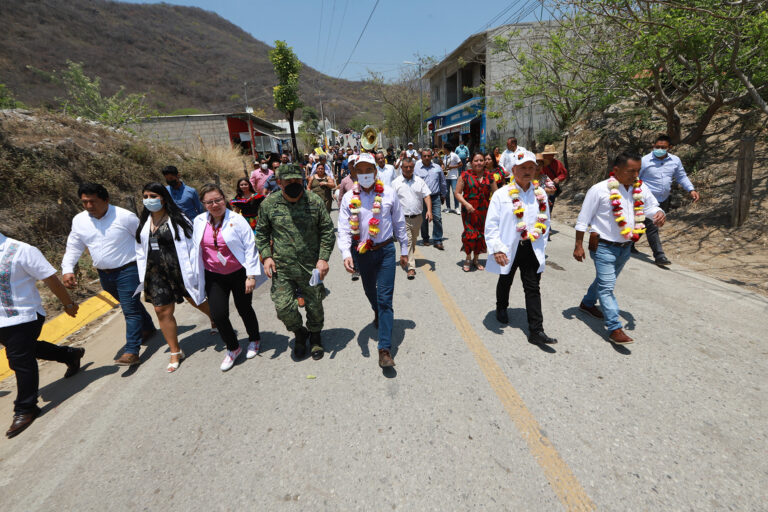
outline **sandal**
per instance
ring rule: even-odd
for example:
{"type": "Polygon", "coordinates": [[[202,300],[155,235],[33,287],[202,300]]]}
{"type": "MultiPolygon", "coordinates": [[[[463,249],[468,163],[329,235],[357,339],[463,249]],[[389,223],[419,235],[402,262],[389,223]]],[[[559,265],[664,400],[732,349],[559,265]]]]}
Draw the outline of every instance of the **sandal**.
{"type": "Polygon", "coordinates": [[[470,262],[465,262],[462,267],[462,270],[465,272],[469,272],[471,269],[470,262]]]}
{"type": "Polygon", "coordinates": [[[167,373],[173,373],[179,368],[180,364],[186,357],[182,350],[178,352],[171,352],[170,355],[173,356],[179,356],[178,361],[174,362],[168,364],[167,369],[167,373]]]}
{"type": "Polygon", "coordinates": [[[482,265],[478,263],[480,262],[477,261],[474,261],[473,264],[476,268],[478,271],[482,271],[486,268],[482,265]]]}
{"type": "Polygon", "coordinates": [[[211,324],[210,333],[212,335],[218,334],[219,332],[218,328],[217,328],[215,323],[212,322],[211,324]]]}

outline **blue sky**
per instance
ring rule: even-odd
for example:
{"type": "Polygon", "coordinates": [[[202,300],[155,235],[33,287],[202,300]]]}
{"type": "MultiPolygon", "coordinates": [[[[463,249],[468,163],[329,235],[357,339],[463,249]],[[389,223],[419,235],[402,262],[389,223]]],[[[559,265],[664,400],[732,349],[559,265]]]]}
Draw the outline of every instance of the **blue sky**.
{"type": "MultiPolygon", "coordinates": [[[[441,57],[450,52],[470,35],[482,29],[498,15],[502,14],[491,26],[517,21],[518,16],[536,8],[534,0],[482,0],[478,1],[456,0],[380,0],[369,25],[350,60],[350,55],[376,0],[164,0],[168,4],[194,6],[215,12],[271,46],[276,39],[286,40],[303,62],[328,75],[338,76],[346,61],[351,60],[340,77],[350,79],[366,78],[368,69],[384,73],[388,77],[397,76],[403,61],[413,61],[416,55],[441,57]]],[[[161,3],[153,0],[130,0],[134,3],[161,3]]],[[[530,15],[520,21],[530,21],[534,16],[530,15]]]]}

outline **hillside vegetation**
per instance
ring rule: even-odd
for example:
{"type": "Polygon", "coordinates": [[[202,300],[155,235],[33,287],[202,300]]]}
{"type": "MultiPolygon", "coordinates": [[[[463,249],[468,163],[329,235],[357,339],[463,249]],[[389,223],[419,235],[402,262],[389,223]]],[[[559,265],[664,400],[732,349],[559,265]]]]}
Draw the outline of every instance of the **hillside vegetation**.
{"type": "MultiPolygon", "coordinates": [[[[27,67],[48,71],[65,69],[67,60],[82,62],[87,75],[101,77],[106,94],[113,94],[123,85],[128,92],[148,92],[149,106],[165,114],[180,109],[195,109],[206,112],[227,112],[244,110],[243,83],[247,80],[249,105],[265,111],[269,118],[284,117],[273,108],[272,89],[277,81],[268,58],[269,46],[215,14],[198,8],[156,4],[134,4],[101,0],[3,0],[0,4],[0,17],[3,21],[3,29],[0,33],[0,81],[14,91],[17,99],[31,106],[52,106],[64,91],[27,67]]],[[[318,91],[322,91],[325,109],[336,114],[336,120],[342,125],[361,111],[377,112],[380,108],[360,82],[333,79],[305,65],[301,70],[300,91],[302,100],[311,106],[319,103],[318,91]]]]}

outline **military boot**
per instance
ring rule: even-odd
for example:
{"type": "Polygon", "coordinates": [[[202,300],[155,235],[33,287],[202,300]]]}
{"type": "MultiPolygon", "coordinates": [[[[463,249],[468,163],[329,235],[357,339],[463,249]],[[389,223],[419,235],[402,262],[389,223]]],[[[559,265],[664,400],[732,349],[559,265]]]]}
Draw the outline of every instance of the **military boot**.
{"type": "Polygon", "coordinates": [[[324,348],[322,344],[321,336],[321,332],[310,332],[310,348],[311,356],[313,360],[318,360],[322,358],[324,354],[324,348]]]}
{"type": "Polygon", "coordinates": [[[306,354],[306,343],[309,333],[305,327],[301,327],[298,331],[294,331],[295,337],[294,351],[293,351],[295,360],[299,360],[304,358],[306,354]]]}

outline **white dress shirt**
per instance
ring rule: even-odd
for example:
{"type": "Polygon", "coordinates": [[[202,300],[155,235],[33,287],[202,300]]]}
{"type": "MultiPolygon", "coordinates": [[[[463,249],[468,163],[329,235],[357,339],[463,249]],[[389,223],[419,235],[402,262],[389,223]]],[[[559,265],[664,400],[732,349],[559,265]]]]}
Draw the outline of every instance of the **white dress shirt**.
{"type": "MultiPolygon", "coordinates": [[[[343,196],[339,211],[337,239],[339,248],[344,259],[351,257],[352,244],[365,242],[370,236],[368,230],[369,222],[373,215],[371,211],[376,194],[373,187],[370,192],[365,192],[361,187],[360,197],[362,205],[358,214],[359,222],[360,238],[359,242],[354,242],[349,224],[349,219],[351,215],[349,204],[354,191],[350,190],[343,196]]],[[[379,232],[372,240],[373,244],[381,243],[394,236],[401,244],[401,254],[408,255],[408,239],[404,215],[398,198],[392,188],[385,186],[381,195],[382,199],[381,212],[376,216],[380,219],[379,232]]]]}
{"type": "Polygon", "coordinates": [[[12,239],[0,234],[0,327],[6,327],[36,321],[38,314],[45,316],[45,312],[42,306],[42,301],[36,286],[36,282],[55,275],[56,271],[37,248],[25,243],[12,239]]]}
{"type": "Polygon", "coordinates": [[[391,186],[393,180],[396,176],[396,172],[394,166],[386,163],[384,167],[380,167],[376,166],[378,179],[379,179],[383,182],[385,186],[391,186]]]}
{"type": "MultiPolygon", "coordinates": [[[[517,229],[517,224],[522,220],[526,223],[528,230],[532,230],[536,222],[539,211],[539,204],[535,197],[533,184],[531,182],[527,191],[518,186],[520,200],[524,207],[524,214],[522,219],[518,219],[514,212],[514,208],[509,194],[510,184],[499,189],[492,195],[486,218],[484,235],[489,255],[486,265],[486,270],[496,274],[507,274],[511,269],[519,246],[521,233],[517,229]],[[504,252],[509,260],[507,265],[502,267],[495,260],[493,256],[497,252],[504,252]]],[[[538,273],[542,273],[545,269],[545,253],[550,226],[549,215],[549,207],[547,203],[547,232],[531,243],[539,264],[538,273]]]]}
{"type": "Polygon", "coordinates": [[[68,237],[66,249],[62,264],[62,272],[66,274],[74,272],[74,268],[83,252],[87,247],[95,268],[106,270],[119,268],[136,260],[135,237],[139,222],[138,217],[133,213],[125,209],[109,204],[106,214],[98,219],[92,216],[86,211],[79,213],[73,218],[71,231],[68,237]]]}
{"type": "Polygon", "coordinates": [[[396,194],[400,202],[404,215],[410,216],[422,214],[423,208],[423,202],[425,198],[430,196],[431,192],[425,181],[414,174],[410,180],[406,180],[404,176],[400,175],[392,181],[392,187],[396,194]]]}
{"type": "MultiPolygon", "coordinates": [[[[611,192],[608,187],[608,180],[603,180],[590,188],[585,197],[575,227],[577,231],[586,232],[588,229],[599,234],[601,239],[621,243],[629,241],[621,235],[621,230],[628,227],[635,229],[633,186],[627,187],[620,185],[615,191],[621,195],[622,212],[627,224],[622,228],[615,222],[610,198],[611,192]]],[[[644,204],[644,213],[646,217],[650,218],[661,210],[658,202],[644,182],[641,186],[644,204]]]]}
{"type": "Polygon", "coordinates": [[[511,173],[512,168],[515,164],[516,160],[516,154],[527,151],[524,147],[518,145],[514,152],[508,149],[505,150],[500,157],[499,161],[499,165],[505,170],[511,173]]]}
{"type": "Polygon", "coordinates": [[[456,167],[449,169],[449,167],[454,166],[461,166],[461,160],[459,156],[454,152],[450,152],[450,154],[444,157],[445,170],[447,173],[446,179],[458,179],[459,175],[460,167],[456,167]]]}

